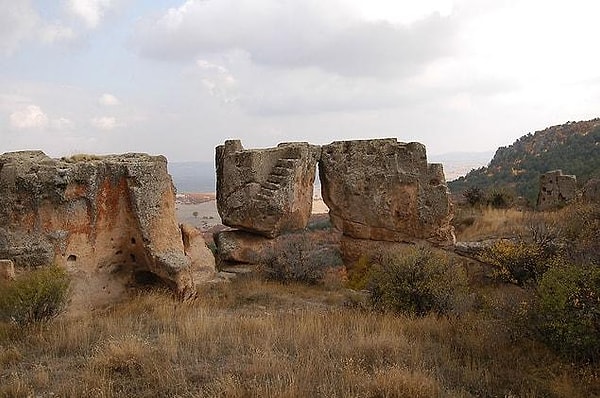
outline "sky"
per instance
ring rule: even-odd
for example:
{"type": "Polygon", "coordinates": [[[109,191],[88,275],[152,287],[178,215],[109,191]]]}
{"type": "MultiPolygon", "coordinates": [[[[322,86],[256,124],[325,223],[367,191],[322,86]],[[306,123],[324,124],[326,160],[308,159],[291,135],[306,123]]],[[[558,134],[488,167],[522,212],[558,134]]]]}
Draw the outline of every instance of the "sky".
{"type": "Polygon", "coordinates": [[[214,158],[214,148],[228,139],[241,139],[246,148],[274,146],[281,142],[300,141],[323,144],[338,140],[397,137],[400,142],[418,141],[426,144],[429,154],[488,151],[510,144],[522,135],[553,125],[600,117],[600,53],[597,42],[600,2],[593,0],[395,0],[18,0],[0,0],[0,152],[38,148],[55,157],[84,153],[144,152],[165,155],[171,161],[208,161],[214,158]]]}

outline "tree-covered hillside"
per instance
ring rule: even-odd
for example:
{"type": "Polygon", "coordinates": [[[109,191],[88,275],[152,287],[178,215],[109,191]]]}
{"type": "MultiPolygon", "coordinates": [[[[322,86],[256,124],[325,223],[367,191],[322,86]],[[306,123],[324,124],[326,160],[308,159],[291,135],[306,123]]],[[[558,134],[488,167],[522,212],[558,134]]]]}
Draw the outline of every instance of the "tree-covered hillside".
{"type": "Polygon", "coordinates": [[[487,191],[500,188],[507,189],[520,196],[524,197],[531,203],[535,202],[537,195],[540,175],[551,170],[561,169],[563,173],[576,175],[580,186],[593,177],[600,177],[600,117],[589,121],[570,122],[525,135],[508,147],[500,147],[488,166],[473,170],[463,177],[449,183],[450,190],[454,193],[461,193],[471,187],[477,187],[487,191]]]}

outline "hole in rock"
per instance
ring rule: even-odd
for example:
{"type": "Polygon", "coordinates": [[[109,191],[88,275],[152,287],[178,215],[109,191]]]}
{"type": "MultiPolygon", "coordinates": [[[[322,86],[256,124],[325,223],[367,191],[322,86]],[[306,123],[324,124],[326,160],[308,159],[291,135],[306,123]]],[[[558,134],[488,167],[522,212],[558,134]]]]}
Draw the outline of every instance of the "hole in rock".
{"type": "Polygon", "coordinates": [[[162,280],[155,274],[149,271],[145,270],[141,270],[134,273],[135,283],[139,285],[146,286],[152,285],[153,286],[162,286],[163,284],[162,280]]]}
{"type": "Polygon", "coordinates": [[[133,236],[131,239],[131,244],[135,245],[136,244],[136,240],[133,236]]]}
{"type": "Polygon", "coordinates": [[[72,254],[68,256],[67,261],[69,262],[73,262],[77,260],[77,256],[72,254]]]}
{"type": "Polygon", "coordinates": [[[136,262],[136,258],[134,254],[132,253],[131,252],[130,257],[131,261],[134,263],[136,262]]]}

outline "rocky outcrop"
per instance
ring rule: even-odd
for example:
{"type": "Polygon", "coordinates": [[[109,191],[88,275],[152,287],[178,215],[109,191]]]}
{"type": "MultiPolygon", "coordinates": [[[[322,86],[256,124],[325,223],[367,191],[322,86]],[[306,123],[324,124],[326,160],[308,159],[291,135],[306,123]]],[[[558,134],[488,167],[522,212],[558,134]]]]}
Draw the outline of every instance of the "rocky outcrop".
{"type": "Polygon", "coordinates": [[[572,175],[564,175],[561,170],[554,170],[546,173],[540,176],[539,185],[539,192],[537,202],[537,208],[542,211],[549,210],[564,206],[568,202],[576,197],[577,191],[577,184],[576,177],[572,175]]]}
{"type": "Polygon", "coordinates": [[[116,297],[141,275],[149,273],[170,286],[178,293],[185,295],[194,292],[194,284],[191,275],[192,260],[188,254],[191,249],[185,249],[181,231],[175,220],[174,188],[168,172],[165,157],[142,154],[110,155],[101,157],[87,156],[59,160],[53,159],[38,151],[6,153],[0,156],[0,258],[12,259],[17,267],[34,267],[55,264],[68,268],[76,279],[74,296],[91,303],[110,301],[110,297],[116,297]]]}
{"type": "Polygon", "coordinates": [[[276,148],[244,150],[239,140],[231,140],[216,148],[217,188],[217,205],[223,224],[272,238],[284,232],[305,228],[311,213],[313,186],[315,175],[315,167],[320,154],[320,148],[306,143],[291,143],[281,144],[276,148]]]}
{"type": "Polygon", "coordinates": [[[425,240],[438,244],[452,244],[454,240],[453,229],[450,224],[452,211],[442,166],[441,164],[428,164],[425,147],[419,143],[402,143],[394,139],[374,139],[376,140],[342,141],[323,146],[319,170],[322,187],[322,196],[330,211],[331,222],[347,236],[359,239],[379,241],[406,242],[425,240]]]}

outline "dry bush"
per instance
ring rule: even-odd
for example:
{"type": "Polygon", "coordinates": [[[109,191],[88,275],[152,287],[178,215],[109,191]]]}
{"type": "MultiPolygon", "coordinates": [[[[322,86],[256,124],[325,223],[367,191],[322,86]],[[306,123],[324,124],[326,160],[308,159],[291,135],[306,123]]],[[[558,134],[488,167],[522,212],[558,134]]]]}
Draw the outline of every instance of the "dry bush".
{"type": "Polygon", "coordinates": [[[332,268],[336,268],[342,265],[341,257],[338,249],[331,245],[323,245],[314,241],[311,237],[306,234],[290,234],[273,249],[271,254],[267,256],[268,259],[261,268],[262,273],[269,279],[285,282],[293,281],[314,284],[322,280],[328,270],[332,268]]]}
{"type": "Polygon", "coordinates": [[[466,295],[466,274],[461,267],[450,261],[448,256],[437,253],[426,247],[422,246],[416,248],[410,247],[400,253],[385,256],[380,263],[373,266],[370,275],[367,285],[374,308],[421,316],[431,312],[439,314],[448,314],[456,311],[466,295]]]}

